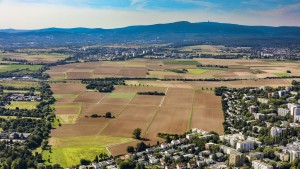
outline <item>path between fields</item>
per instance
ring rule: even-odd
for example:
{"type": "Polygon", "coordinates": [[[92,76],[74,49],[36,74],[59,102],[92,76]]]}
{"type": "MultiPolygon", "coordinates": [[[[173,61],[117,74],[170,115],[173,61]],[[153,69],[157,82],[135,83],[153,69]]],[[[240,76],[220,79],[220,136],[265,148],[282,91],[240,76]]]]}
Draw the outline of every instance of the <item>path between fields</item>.
{"type": "Polygon", "coordinates": [[[167,88],[165,95],[161,101],[160,105],[158,106],[161,107],[167,94],[169,88],[167,88]]]}
{"type": "Polygon", "coordinates": [[[104,95],[97,103],[97,104],[101,104],[99,103],[104,99],[106,95],[104,95]]]}

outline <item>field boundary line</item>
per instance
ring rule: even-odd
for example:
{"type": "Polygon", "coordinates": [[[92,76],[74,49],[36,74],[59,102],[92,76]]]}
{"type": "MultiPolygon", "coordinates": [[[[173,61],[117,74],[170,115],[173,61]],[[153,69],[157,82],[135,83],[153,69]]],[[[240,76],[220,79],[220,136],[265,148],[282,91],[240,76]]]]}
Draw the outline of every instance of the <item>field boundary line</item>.
{"type": "Polygon", "coordinates": [[[193,102],[192,107],[190,114],[188,126],[188,128],[186,129],[190,130],[192,126],[192,120],[194,111],[194,107],[195,101],[196,90],[194,90],[193,98],[192,102],[192,104],[193,102]]]}
{"type": "MultiPolygon", "coordinates": [[[[147,134],[150,127],[158,113],[161,107],[161,105],[163,102],[163,101],[166,96],[164,96],[164,97],[161,102],[161,103],[158,107],[154,115],[151,119],[151,120],[148,125],[143,135],[144,136],[147,134]]],[[[166,93],[167,94],[169,88],[167,88],[166,93]]]]}
{"type": "Polygon", "coordinates": [[[167,93],[169,89],[168,87],[165,94],[165,95],[161,101],[160,105],[157,107],[161,107],[165,99],[167,93]]]}
{"type": "Polygon", "coordinates": [[[97,103],[97,105],[101,103],[100,102],[106,97],[106,93],[97,103]]]}
{"type": "Polygon", "coordinates": [[[148,123],[146,130],[145,128],[145,132],[143,132],[143,137],[147,134],[149,129],[152,124],[160,109],[160,107],[158,107],[150,121],[149,124],[148,123]]]}

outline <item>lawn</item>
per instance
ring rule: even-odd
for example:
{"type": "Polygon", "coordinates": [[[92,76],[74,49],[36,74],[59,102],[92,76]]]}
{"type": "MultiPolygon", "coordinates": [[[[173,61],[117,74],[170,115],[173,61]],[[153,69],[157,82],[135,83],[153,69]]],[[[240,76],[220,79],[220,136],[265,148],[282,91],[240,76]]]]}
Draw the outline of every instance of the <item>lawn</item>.
{"type": "Polygon", "coordinates": [[[19,69],[19,70],[24,69],[29,69],[31,71],[35,71],[41,68],[43,66],[39,65],[27,65],[13,64],[10,64],[6,65],[0,65],[0,72],[4,72],[11,71],[19,69]]]}
{"type": "Polygon", "coordinates": [[[101,153],[108,153],[105,147],[117,144],[124,143],[132,141],[132,138],[113,137],[103,136],[83,136],[81,137],[55,137],[50,139],[49,141],[52,146],[52,154],[47,150],[43,151],[42,155],[44,160],[45,160],[46,164],[59,164],[63,167],[69,167],[73,165],[76,165],[80,163],[80,159],[84,159],[93,160],[95,156],[101,153]],[[50,156],[50,162],[48,160],[50,156]]]}
{"type": "Polygon", "coordinates": [[[116,98],[127,99],[131,99],[137,94],[135,93],[110,93],[108,94],[104,97],[111,98],[116,98]]]}
{"type": "Polygon", "coordinates": [[[18,107],[20,109],[30,109],[28,110],[36,109],[36,106],[40,103],[38,102],[27,102],[13,101],[10,105],[6,105],[5,108],[14,109],[16,109],[18,107]]]}
{"type": "Polygon", "coordinates": [[[188,69],[188,72],[192,74],[199,75],[200,75],[208,71],[209,70],[201,69],[188,69]]]}
{"type": "Polygon", "coordinates": [[[163,64],[168,65],[197,65],[200,63],[194,60],[165,60],[164,59],[163,64]]]}
{"type": "Polygon", "coordinates": [[[287,73],[276,73],[274,74],[278,77],[290,77],[291,75],[287,73]]]}

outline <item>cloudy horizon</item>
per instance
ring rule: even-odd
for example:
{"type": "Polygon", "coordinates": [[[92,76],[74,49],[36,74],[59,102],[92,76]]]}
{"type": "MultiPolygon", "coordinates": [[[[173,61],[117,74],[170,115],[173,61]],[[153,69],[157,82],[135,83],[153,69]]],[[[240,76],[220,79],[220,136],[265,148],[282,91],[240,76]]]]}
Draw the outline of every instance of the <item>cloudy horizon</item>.
{"type": "Polygon", "coordinates": [[[36,29],[52,27],[68,28],[77,27],[100,28],[115,28],[124,27],[132,25],[147,25],[161,23],[168,23],[180,21],[199,22],[204,22],[208,21],[246,25],[285,26],[300,26],[300,2],[297,0],[232,0],[225,1],[221,0],[129,0],[74,0],[71,2],[67,0],[0,0],[0,29],[7,29],[11,28],[18,29],[36,29]]]}

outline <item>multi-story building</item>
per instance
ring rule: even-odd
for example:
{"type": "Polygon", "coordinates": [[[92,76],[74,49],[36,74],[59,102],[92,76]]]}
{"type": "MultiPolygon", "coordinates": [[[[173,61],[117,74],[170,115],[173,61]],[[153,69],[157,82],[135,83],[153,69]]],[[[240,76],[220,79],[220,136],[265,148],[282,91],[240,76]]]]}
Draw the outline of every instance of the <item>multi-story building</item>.
{"type": "Polygon", "coordinates": [[[270,165],[261,161],[257,160],[253,161],[252,162],[252,168],[255,169],[273,169],[273,166],[270,165]]]}
{"type": "Polygon", "coordinates": [[[220,139],[221,141],[229,143],[231,146],[235,147],[237,142],[240,140],[244,140],[244,135],[242,134],[238,134],[238,133],[236,134],[232,134],[220,136],[220,139]]]}
{"type": "Polygon", "coordinates": [[[285,116],[290,113],[290,110],[286,108],[278,108],[278,116],[285,116]]]}
{"type": "Polygon", "coordinates": [[[294,116],[295,112],[295,111],[298,107],[299,109],[300,107],[298,104],[290,103],[289,103],[287,104],[289,111],[290,109],[290,115],[293,116],[294,116]]]}
{"type": "Polygon", "coordinates": [[[294,122],[300,122],[300,107],[296,107],[298,108],[294,108],[294,122]]]}
{"type": "Polygon", "coordinates": [[[229,165],[235,167],[239,167],[243,165],[244,163],[244,159],[243,154],[237,151],[232,151],[229,155],[229,165]]]}
{"type": "Polygon", "coordinates": [[[239,150],[239,149],[243,151],[247,151],[246,152],[254,149],[254,142],[252,141],[247,140],[245,141],[238,141],[237,144],[236,149],[239,150]]]}
{"type": "Polygon", "coordinates": [[[258,112],[258,108],[257,107],[252,105],[252,107],[251,105],[248,109],[250,113],[257,113],[258,112]]]}
{"type": "Polygon", "coordinates": [[[257,98],[258,102],[262,103],[267,104],[269,103],[269,99],[263,98],[258,98],[258,100],[257,98]]]}
{"type": "Polygon", "coordinates": [[[282,148],[284,154],[285,153],[289,153],[290,155],[290,162],[292,162],[297,159],[300,159],[300,141],[296,141],[298,142],[294,142],[286,145],[287,146],[282,148]]]}
{"type": "Polygon", "coordinates": [[[271,137],[274,137],[282,135],[283,131],[287,129],[286,128],[272,127],[270,131],[271,137]]]}

